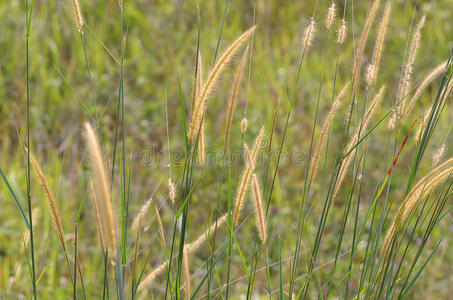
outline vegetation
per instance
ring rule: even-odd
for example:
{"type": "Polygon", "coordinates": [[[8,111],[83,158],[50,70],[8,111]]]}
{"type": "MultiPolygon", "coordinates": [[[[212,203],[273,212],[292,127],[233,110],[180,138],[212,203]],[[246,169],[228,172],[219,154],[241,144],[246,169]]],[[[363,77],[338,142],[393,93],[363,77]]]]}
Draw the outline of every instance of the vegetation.
{"type": "Polygon", "coordinates": [[[0,135],[2,139],[0,162],[0,299],[224,299],[447,299],[452,291],[451,216],[453,192],[453,159],[451,155],[453,48],[451,19],[453,15],[449,1],[228,1],[157,1],[13,0],[0,4],[1,31],[0,88],[0,135]]]}

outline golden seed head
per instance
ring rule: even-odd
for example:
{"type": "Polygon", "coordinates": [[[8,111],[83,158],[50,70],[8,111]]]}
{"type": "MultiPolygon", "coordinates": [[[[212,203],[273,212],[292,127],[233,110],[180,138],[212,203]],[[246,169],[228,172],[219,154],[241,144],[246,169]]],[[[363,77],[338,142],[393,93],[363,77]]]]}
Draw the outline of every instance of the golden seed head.
{"type": "Polygon", "coordinates": [[[248,122],[246,117],[244,117],[241,122],[241,130],[244,135],[247,129],[248,122]]]}
{"type": "Polygon", "coordinates": [[[311,18],[311,19],[308,26],[306,27],[304,35],[304,48],[307,49],[311,46],[313,39],[315,31],[315,22],[313,18],[311,18]]]}
{"type": "Polygon", "coordinates": [[[433,167],[438,165],[444,154],[446,150],[446,146],[447,145],[443,144],[441,146],[436,152],[433,157],[433,164],[432,162],[433,167]]]}
{"type": "Polygon", "coordinates": [[[140,210],[135,219],[132,225],[132,229],[135,230],[139,229],[139,227],[140,219],[144,219],[143,218],[147,212],[150,204],[151,204],[152,200],[152,198],[148,199],[150,200],[147,200],[140,210]]]}
{"type": "Polygon", "coordinates": [[[370,64],[367,69],[366,78],[366,82],[368,86],[374,85],[374,84],[376,80],[377,75],[376,73],[376,69],[374,64],[370,64]]]}
{"type": "Polygon", "coordinates": [[[258,180],[256,174],[253,174],[252,178],[252,182],[254,199],[255,214],[258,232],[259,232],[260,239],[264,245],[267,241],[267,233],[266,228],[265,215],[263,211],[262,203],[262,199],[259,185],[258,180]]]}
{"type": "Polygon", "coordinates": [[[341,22],[340,26],[338,30],[337,41],[338,44],[342,45],[345,39],[346,35],[346,23],[344,19],[342,19],[341,22]]]}
{"type": "Polygon", "coordinates": [[[329,30],[331,26],[332,25],[335,18],[336,12],[336,5],[333,1],[327,12],[326,21],[326,26],[329,30]]]}
{"type": "Polygon", "coordinates": [[[91,170],[94,180],[94,185],[96,197],[101,216],[101,223],[105,239],[106,239],[109,250],[109,257],[116,257],[116,226],[112,204],[111,199],[109,184],[108,184],[101,152],[98,140],[91,125],[86,122],[85,125],[85,136],[91,163],[91,170]]]}
{"type": "Polygon", "coordinates": [[[84,24],[84,20],[78,0],[72,0],[73,4],[73,12],[75,20],[76,25],[79,32],[82,32],[82,29],[84,24]]]}
{"type": "Polygon", "coordinates": [[[175,185],[172,181],[170,177],[168,180],[169,193],[169,197],[173,204],[174,204],[176,196],[176,190],[175,185]]]}

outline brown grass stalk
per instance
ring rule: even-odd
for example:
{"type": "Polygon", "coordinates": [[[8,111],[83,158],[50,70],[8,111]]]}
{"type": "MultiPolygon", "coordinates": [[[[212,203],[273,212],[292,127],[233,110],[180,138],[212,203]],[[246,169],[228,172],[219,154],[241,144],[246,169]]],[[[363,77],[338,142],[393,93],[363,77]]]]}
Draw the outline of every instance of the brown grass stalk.
{"type": "Polygon", "coordinates": [[[189,139],[192,140],[197,134],[200,128],[201,121],[203,116],[207,99],[211,93],[220,75],[231,60],[234,55],[239,49],[248,39],[252,35],[256,28],[255,25],[245,32],[237,39],[233,43],[218,60],[216,64],[210,73],[204,84],[192,113],[191,119],[191,123],[189,129],[189,139]]]}
{"type": "Polygon", "coordinates": [[[232,91],[229,102],[228,109],[228,114],[226,120],[226,129],[224,145],[224,150],[227,148],[229,140],[231,124],[232,122],[234,111],[236,105],[238,92],[239,92],[240,83],[242,78],[244,67],[245,66],[249,49],[249,46],[247,46],[243,53],[240,63],[237,69],[235,77],[233,82],[232,91]]]}

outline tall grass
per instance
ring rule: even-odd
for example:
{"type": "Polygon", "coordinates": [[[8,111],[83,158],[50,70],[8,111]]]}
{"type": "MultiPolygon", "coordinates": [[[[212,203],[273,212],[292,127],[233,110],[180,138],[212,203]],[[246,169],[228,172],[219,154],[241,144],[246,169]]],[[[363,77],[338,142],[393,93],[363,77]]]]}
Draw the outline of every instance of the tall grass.
{"type": "MultiPolygon", "coordinates": [[[[226,3],[222,10],[204,3],[187,2],[172,10],[176,3],[139,3],[118,1],[103,12],[107,34],[96,26],[97,12],[88,1],[69,0],[82,47],[68,43],[61,67],[52,62],[60,77],[78,97],[91,99],[91,107],[83,106],[76,123],[68,125],[55,151],[49,137],[55,130],[52,116],[40,115],[41,105],[32,106],[31,85],[40,82],[40,88],[55,96],[50,73],[34,71],[30,58],[43,59],[39,49],[29,51],[33,2],[25,1],[25,52],[26,140],[15,143],[8,138],[5,146],[24,148],[24,155],[17,158],[26,168],[26,182],[18,183],[14,174],[15,156],[3,149],[12,171],[0,173],[18,214],[5,215],[8,221],[23,218],[25,235],[7,242],[5,249],[20,244],[24,258],[6,253],[0,272],[0,297],[26,298],[121,299],[368,299],[439,298],[449,294],[427,279],[439,272],[431,266],[432,261],[448,270],[449,229],[453,180],[453,159],[448,156],[450,125],[453,56],[427,57],[421,32],[431,30],[430,22],[436,22],[422,6],[412,13],[413,31],[400,4],[388,1],[306,3],[226,3]],[[178,29],[161,42],[162,35],[151,32],[152,46],[145,52],[138,50],[149,41],[140,37],[137,28],[159,25],[165,35],[173,17],[180,27],[188,10],[193,11],[188,29],[178,29]],[[74,67],[64,59],[72,51],[79,51],[81,63],[74,67]],[[409,30],[406,56],[399,37],[409,30]],[[179,47],[190,45],[192,52],[180,57],[179,47]],[[163,103],[153,92],[162,88],[165,92],[163,103]],[[39,196],[45,197],[49,212],[40,206],[39,196]],[[218,26],[215,39],[208,35],[212,26],[218,26]],[[142,150],[143,140],[151,139],[149,150],[142,150]],[[155,80],[154,71],[172,80],[155,80]],[[35,184],[41,186],[42,194],[30,192],[35,184]],[[203,63],[213,61],[205,77],[203,63]],[[297,24],[288,24],[292,13],[297,16],[297,24]],[[151,7],[158,10],[150,17],[144,12],[151,7]],[[67,272],[59,266],[65,259],[67,272]],[[145,85],[149,94],[140,94],[145,85]],[[93,204],[84,205],[87,196],[93,204]],[[26,200],[28,212],[21,207],[26,200]],[[113,60],[106,64],[104,55],[113,60]],[[7,286],[3,278],[11,278],[7,286]]],[[[42,3],[34,20],[42,22],[42,3]]],[[[57,122],[71,123],[66,115],[57,122]]],[[[37,103],[43,93],[37,88],[37,103]]]]}

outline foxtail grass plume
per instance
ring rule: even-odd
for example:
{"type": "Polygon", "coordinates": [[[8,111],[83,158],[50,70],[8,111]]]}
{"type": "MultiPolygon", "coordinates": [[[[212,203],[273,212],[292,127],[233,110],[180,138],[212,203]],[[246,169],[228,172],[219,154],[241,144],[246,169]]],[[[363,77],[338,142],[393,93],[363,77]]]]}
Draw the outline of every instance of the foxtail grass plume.
{"type": "Polygon", "coordinates": [[[208,76],[199,95],[198,100],[196,100],[196,104],[192,113],[188,136],[191,141],[198,133],[204,113],[207,99],[210,95],[220,75],[223,71],[226,66],[244,43],[251,37],[257,27],[255,25],[241,35],[224,53],[218,60],[208,76]]]}
{"type": "Polygon", "coordinates": [[[434,169],[419,181],[411,190],[403,202],[400,206],[391,226],[388,230],[381,249],[381,254],[385,260],[388,256],[391,245],[402,225],[405,221],[413,212],[419,202],[453,173],[453,158],[451,158],[434,169]]]}
{"type": "Polygon", "coordinates": [[[333,199],[335,199],[338,192],[341,187],[352,160],[353,155],[357,150],[357,148],[353,149],[359,141],[360,137],[366,133],[367,127],[369,122],[375,111],[375,109],[383,97],[385,89],[385,87],[382,87],[374,98],[372,102],[369,106],[360,124],[351,140],[346,148],[345,154],[348,153],[350,154],[344,159],[340,169],[337,181],[334,190],[333,195],[333,199]]]}
{"type": "Polygon", "coordinates": [[[195,103],[198,99],[199,94],[202,88],[203,82],[203,69],[201,51],[199,51],[198,54],[198,58],[196,62],[195,61],[195,65],[197,72],[195,77],[193,90],[192,99],[191,112],[193,112],[194,111],[195,103]]]}
{"type": "MultiPolygon", "coordinates": [[[[211,232],[214,232],[215,228],[219,228],[224,224],[227,219],[228,214],[225,214],[219,218],[218,218],[217,222],[215,222],[203,233],[193,242],[185,246],[185,252],[189,255],[193,254],[207,239],[210,235],[211,232]]],[[[155,278],[159,275],[165,270],[167,269],[167,262],[164,262],[156,268],[142,280],[138,287],[138,290],[142,290],[145,287],[151,284],[155,278]]]]}
{"type": "Polygon", "coordinates": [[[374,50],[372,61],[368,67],[368,70],[366,76],[366,82],[368,86],[374,85],[376,81],[383,49],[384,43],[391,12],[391,2],[387,0],[385,7],[384,13],[379,27],[378,34],[375,45],[374,50]]]}
{"type": "Polygon", "coordinates": [[[357,89],[359,76],[360,71],[362,62],[362,56],[365,49],[365,46],[368,39],[369,32],[374,21],[380,2],[380,0],[375,0],[372,4],[365,22],[364,28],[362,34],[360,38],[359,43],[355,52],[355,57],[354,61],[353,70],[352,81],[353,95],[355,95],[357,89]]]}
{"type": "MultiPolygon", "coordinates": [[[[63,249],[66,253],[66,245],[64,237],[64,232],[60,212],[58,211],[55,198],[48,184],[48,182],[37,161],[33,154],[29,151],[30,160],[32,166],[39,180],[49,207],[53,222],[63,249]]],[[[26,147],[25,151],[28,152],[29,150],[26,147]]]]}
{"type": "Polygon", "coordinates": [[[105,240],[102,227],[102,222],[98,205],[98,200],[97,200],[93,182],[90,179],[90,190],[94,208],[95,210],[96,222],[96,226],[101,247],[103,253],[105,253],[106,249],[105,240]]]}
{"type": "Polygon", "coordinates": [[[337,42],[340,46],[341,45],[344,43],[346,36],[346,23],[344,19],[342,19],[338,31],[337,38],[337,42]]]}
{"type": "Polygon", "coordinates": [[[175,185],[172,181],[170,177],[168,180],[169,195],[170,201],[171,199],[172,204],[174,204],[176,196],[176,189],[175,185]]]}
{"type": "Polygon", "coordinates": [[[254,170],[255,164],[261,144],[262,139],[264,135],[264,127],[262,127],[255,141],[252,151],[250,152],[246,144],[244,144],[245,155],[246,159],[246,163],[239,186],[237,192],[235,200],[235,204],[233,212],[233,224],[236,226],[239,220],[240,213],[243,207],[243,201],[249,184],[250,178],[254,170]]]}
{"type": "Polygon", "coordinates": [[[85,125],[85,136],[91,164],[90,167],[92,174],[96,198],[101,217],[101,222],[103,234],[107,242],[107,245],[110,253],[110,257],[116,257],[116,228],[113,209],[111,201],[110,190],[108,184],[99,143],[93,130],[90,124],[86,122],[85,125]]]}
{"type": "Polygon", "coordinates": [[[226,121],[227,122],[226,127],[226,129],[224,147],[226,149],[228,145],[230,133],[231,124],[232,122],[234,111],[236,105],[238,92],[239,92],[240,83],[242,78],[244,67],[246,62],[249,49],[249,46],[247,46],[243,54],[239,65],[237,69],[233,84],[231,97],[230,98],[228,108],[228,113],[226,121]]]}
{"type": "Polygon", "coordinates": [[[80,5],[78,0],[72,0],[73,6],[73,13],[75,21],[75,23],[79,32],[83,32],[84,19],[81,10],[80,5]]]}
{"type": "MultiPolygon", "coordinates": [[[[195,101],[199,100],[199,95],[201,91],[203,84],[203,68],[202,61],[201,52],[199,52],[198,57],[198,68],[195,85],[194,92],[194,96],[195,98],[193,102],[195,103],[195,101]]],[[[205,127],[204,116],[203,114],[200,127],[199,140],[199,162],[201,166],[204,166],[205,160],[205,127]]],[[[193,106],[192,109],[193,111],[193,106]]]]}
{"type": "Polygon", "coordinates": [[[316,28],[315,27],[315,22],[312,16],[308,25],[305,30],[304,35],[303,43],[304,49],[304,51],[308,50],[308,49],[311,45],[313,40],[316,28]]]}
{"type": "Polygon", "coordinates": [[[319,135],[319,139],[316,146],[311,159],[311,165],[309,174],[308,189],[309,190],[313,181],[316,177],[318,172],[319,159],[322,151],[326,144],[328,131],[331,125],[333,119],[337,111],[340,107],[342,103],[347,90],[351,82],[348,82],[342,89],[333,103],[331,108],[322,127],[319,135]]]}
{"type": "Polygon", "coordinates": [[[255,214],[258,232],[259,232],[260,239],[263,244],[266,244],[267,240],[267,235],[265,217],[263,210],[262,203],[262,199],[259,185],[258,180],[256,174],[252,174],[252,183],[254,199],[255,214]]]}
{"type": "Polygon", "coordinates": [[[411,44],[408,59],[404,67],[403,73],[398,87],[397,94],[397,100],[400,101],[403,100],[399,105],[397,109],[397,116],[399,119],[403,115],[406,101],[402,99],[404,99],[408,95],[411,85],[411,80],[413,65],[415,61],[416,55],[420,40],[421,36],[421,30],[425,23],[425,16],[423,16],[419,22],[416,28],[411,44]]]}
{"type": "Polygon", "coordinates": [[[332,25],[334,20],[335,20],[336,12],[336,6],[335,2],[332,1],[331,5],[328,9],[326,17],[326,26],[329,30],[332,25]]]}
{"type": "Polygon", "coordinates": [[[446,150],[446,145],[444,144],[443,143],[435,153],[433,157],[433,159],[432,166],[435,167],[438,165],[444,155],[444,154],[446,150]]]}
{"type": "Polygon", "coordinates": [[[132,225],[132,230],[136,230],[139,229],[139,220],[143,218],[147,212],[150,205],[152,201],[152,198],[150,198],[150,199],[146,201],[144,205],[142,207],[134,220],[133,224],[132,225]]]}
{"type": "Polygon", "coordinates": [[[245,133],[247,129],[248,121],[246,117],[244,117],[241,122],[241,130],[242,134],[246,134],[245,133]]]}
{"type": "Polygon", "coordinates": [[[422,94],[425,89],[434,81],[441,75],[445,73],[447,64],[447,62],[443,62],[432,70],[425,78],[418,87],[408,104],[406,109],[403,114],[402,121],[404,121],[410,113],[415,105],[415,104],[422,94]]]}

